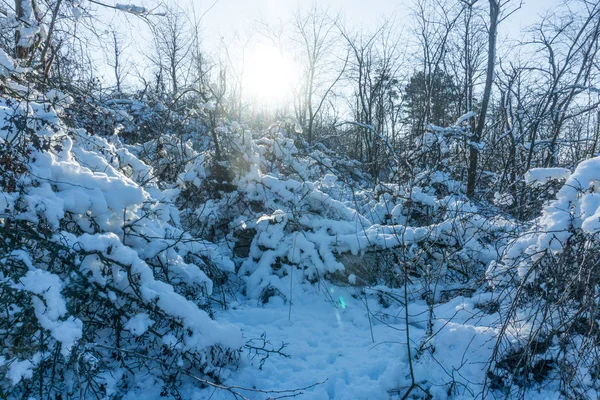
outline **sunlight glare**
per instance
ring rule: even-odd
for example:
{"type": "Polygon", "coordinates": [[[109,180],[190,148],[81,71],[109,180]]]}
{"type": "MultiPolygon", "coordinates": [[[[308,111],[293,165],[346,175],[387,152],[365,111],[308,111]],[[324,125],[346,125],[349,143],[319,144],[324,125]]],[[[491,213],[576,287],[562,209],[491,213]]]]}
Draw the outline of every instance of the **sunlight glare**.
{"type": "Polygon", "coordinates": [[[246,58],[244,73],[244,79],[243,86],[246,97],[271,106],[275,106],[284,101],[290,98],[296,82],[298,78],[298,70],[291,56],[286,54],[276,47],[262,44],[256,46],[251,50],[246,58]]]}

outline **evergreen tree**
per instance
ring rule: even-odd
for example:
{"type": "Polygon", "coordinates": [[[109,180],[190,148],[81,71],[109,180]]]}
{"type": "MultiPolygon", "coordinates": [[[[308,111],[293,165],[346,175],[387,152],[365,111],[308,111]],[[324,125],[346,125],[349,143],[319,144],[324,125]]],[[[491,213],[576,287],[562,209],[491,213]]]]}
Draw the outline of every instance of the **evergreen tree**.
{"type": "Polygon", "coordinates": [[[405,100],[406,118],[412,127],[411,133],[418,136],[424,132],[424,129],[427,124],[432,124],[440,126],[447,126],[456,120],[458,107],[459,93],[457,86],[450,75],[442,71],[426,76],[423,72],[419,71],[414,74],[405,88],[405,100]]]}

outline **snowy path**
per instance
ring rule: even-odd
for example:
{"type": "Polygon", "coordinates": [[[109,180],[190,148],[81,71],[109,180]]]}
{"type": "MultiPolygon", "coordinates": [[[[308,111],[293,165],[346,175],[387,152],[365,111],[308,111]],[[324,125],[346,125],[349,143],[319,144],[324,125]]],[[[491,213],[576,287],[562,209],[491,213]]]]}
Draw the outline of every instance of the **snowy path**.
{"type": "MultiPolygon", "coordinates": [[[[259,360],[244,360],[243,366],[235,373],[235,385],[265,389],[288,389],[308,386],[321,381],[328,381],[310,390],[301,398],[322,399],[386,399],[390,397],[385,388],[394,385],[392,375],[401,363],[397,360],[405,359],[406,349],[402,343],[403,333],[380,324],[374,324],[373,332],[377,345],[372,342],[365,306],[362,302],[351,297],[352,289],[337,293],[337,287],[332,294],[338,303],[341,295],[347,307],[334,306],[323,293],[303,294],[303,298],[295,300],[291,310],[291,319],[287,319],[290,307],[279,298],[274,298],[261,309],[245,306],[225,312],[221,317],[242,328],[247,338],[259,338],[264,331],[274,347],[279,347],[282,341],[289,344],[284,350],[291,358],[272,355],[265,363],[262,370],[258,370],[259,360]]],[[[232,398],[230,394],[223,394],[222,398],[232,398]]],[[[268,397],[255,394],[256,398],[268,397]]]]}
{"type": "MultiPolygon", "coordinates": [[[[387,315],[380,320],[372,319],[373,341],[363,295],[355,288],[328,286],[327,290],[306,284],[295,288],[290,319],[289,304],[278,297],[272,297],[267,304],[258,306],[255,300],[237,304],[230,304],[230,309],[217,313],[216,318],[238,326],[247,340],[260,338],[263,333],[275,349],[283,342],[288,344],[284,351],[290,358],[272,354],[260,369],[260,358],[249,358],[245,349],[238,369],[222,370],[223,385],[264,390],[287,390],[308,387],[324,381],[293,398],[316,400],[396,400],[402,398],[411,382],[407,354],[404,318],[404,308],[398,303],[384,309],[375,295],[369,295],[369,309],[374,316],[387,315]]],[[[423,341],[428,313],[425,301],[415,300],[409,304],[409,321],[415,379],[433,399],[448,399],[462,400],[479,398],[495,339],[497,315],[483,313],[476,305],[490,301],[492,294],[484,293],[470,298],[458,297],[435,307],[434,339],[427,341],[428,349],[418,354],[416,350],[423,341]]],[[[234,395],[225,390],[200,389],[197,382],[191,381],[179,388],[184,399],[197,400],[234,400],[234,395]]],[[[138,382],[138,396],[126,396],[124,400],[161,399],[160,393],[150,393],[145,382],[138,382]]],[[[559,399],[559,391],[541,388],[539,392],[529,392],[528,399],[559,399]]],[[[278,395],[236,389],[250,400],[265,400],[278,395]]],[[[427,398],[418,390],[413,390],[411,398],[427,398]]]]}
{"type": "MultiPolygon", "coordinates": [[[[278,390],[304,387],[323,381],[327,382],[306,391],[299,399],[381,399],[400,398],[410,384],[403,316],[403,308],[399,307],[383,310],[375,298],[369,297],[369,306],[372,312],[385,311],[399,318],[390,318],[384,323],[373,320],[373,342],[363,297],[353,288],[329,287],[331,298],[313,288],[295,296],[291,312],[291,319],[288,319],[289,305],[276,297],[263,307],[243,305],[220,314],[218,319],[224,319],[242,328],[246,338],[259,338],[264,332],[274,347],[278,347],[282,341],[288,343],[285,351],[291,358],[272,355],[259,371],[259,360],[244,358],[240,367],[226,380],[226,384],[270,390],[278,390]],[[337,307],[332,304],[332,298],[337,303],[337,307]]],[[[435,384],[428,389],[435,398],[445,398],[453,366],[459,367],[466,381],[482,378],[482,362],[489,352],[491,333],[471,325],[445,324],[446,319],[441,319],[436,329],[443,329],[445,333],[438,341],[435,360],[427,355],[414,364],[417,381],[428,381],[435,384]]],[[[411,303],[411,340],[417,343],[424,333],[425,304],[411,303]]],[[[470,315],[471,304],[461,298],[440,307],[435,312],[463,320],[470,315]]],[[[213,399],[232,399],[231,393],[209,391],[213,399]]],[[[252,399],[266,399],[268,395],[248,392],[243,394],[252,399]]],[[[468,391],[463,390],[464,398],[472,398],[468,391]]]]}

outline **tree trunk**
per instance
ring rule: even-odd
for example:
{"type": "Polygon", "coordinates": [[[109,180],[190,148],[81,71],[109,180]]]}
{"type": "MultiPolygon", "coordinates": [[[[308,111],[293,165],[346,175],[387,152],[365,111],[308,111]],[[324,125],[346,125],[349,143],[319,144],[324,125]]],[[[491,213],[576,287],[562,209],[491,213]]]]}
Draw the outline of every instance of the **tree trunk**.
{"type": "Polygon", "coordinates": [[[478,146],[482,138],[488,106],[491,94],[494,73],[497,30],[500,7],[498,0],[489,0],[490,10],[490,24],[488,38],[488,56],[486,80],[480,112],[476,128],[471,141],[469,149],[469,162],[467,176],[467,196],[472,199],[475,193],[475,189],[478,165],[479,151],[478,146]]]}

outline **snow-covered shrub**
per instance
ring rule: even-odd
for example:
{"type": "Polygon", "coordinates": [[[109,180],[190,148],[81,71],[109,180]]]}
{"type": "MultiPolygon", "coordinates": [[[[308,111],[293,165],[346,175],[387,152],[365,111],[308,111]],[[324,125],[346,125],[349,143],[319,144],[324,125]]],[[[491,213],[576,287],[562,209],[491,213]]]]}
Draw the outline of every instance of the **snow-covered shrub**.
{"type": "Polygon", "coordinates": [[[447,294],[465,287],[472,291],[482,277],[489,262],[496,259],[508,232],[516,228],[511,219],[496,215],[483,205],[476,205],[469,201],[463,193],[441,195],[454,188],[440,189],[446,184],[452,185],[452,182],[431,180],[437,184],[427,186],[395,185],[379,185],[377,189],[379,194],[378,202],[371,202],[371,211],[365,214],[381,224],[392,236],[393,240],[387,239],[387,248],[394,254],[381,271],[380,282],[392,287],[404,284],[407,275],[419,286],[418,290],[423,298],[432,303],[448,300],[447,294]],[[443,287],[446,291],[445,294],[439,289],[443,287]]]}
{"type": "Polygon", "coordinates": [[[563,396],[574,398],[596,397],[593,391],[599,389],[600,365],[598,361],[600,337],[598,306],[600,290],[600,270],[598,266],[598,253],[600,249],[600,157],[581,162],[570,176],[566,171],[560,171],[566,181],[556,195],[556,199],[544,207],[541,217],[534,221],[534,226],[510,245],[501,260],[491,264],[488,273],[493,286],[505,288],[507,294],[502,333],[497,345],[499,350],[493,375],[497,386],[506,388],[515,383],[522,386],[534,380],[541,381],[551,377],[563,396]],[[543,375],[539,375],[543,363],[543,375]]]}
{"type": "Polygon", "coordinates": [[[71,126],[84,128],[89,135],[110,138],[113,142],[118,141],[118,148],[124,148],[142,160],[153,169],[154,185],[160,182],[163,187],[173,183],[188,161],[195,156],[190,140],[192,136],[196,142],[202,142],[199,135],[193,135],[198,131],[202,132],[206,130],[198,120],[189,115],[182,115],[169,111],[161,101],[153,100],[143,101],[125,98],[114,98],[102,99],[100,93],[96,99],[91,93],[76,91],[73,103],[65,113],[71,126]]]}
{"type": "Polygon", "coordinates": [[[248,295],[257,299],[264,290],[283,292],[288,291],[290,275],[298,270],[306,280],[313,281],[321,277],[359,276],[358,284],[385,283],[398,286],[403,280],[403,274],[391,250],[401,253],[417,277],[432,273],[449,281],[466,281],[481,275],[487,265],[497,254],[492,242],[513,226],[509,220],[490,216],[468,201],[463,193],[461,184],[444,171],[423,171],[412,180],[401,184],[380,184],[374,191],[366,185],[367,179],[357,167],[352,175],[346,172],[352,168],[352,161],[320,147],[307,154],[301,154],[286,133],[274,128],[268,135],[253,136],[248,132],[226,135],[233,140],[230,145],[231,153],[237,155],[237,161],[228,168],[237,176],[231,180],[236,189],[215,196],[206,160],[211,155],[205,152],[188,165],[184,173],[179,176],[186,220],[196,221],[197,232],[229,245],[237,261],[240,275],[246,280],[248,295]]]}
{"type": "MultiPolygon", "coordinates": [[[[368,186],[370,180],[353,161],[321,146],[303,153],[297,149],[292,138],[276,126],[265,134],[249,132],[234,124],[224,125],[227,142],[227,160],[222,162],[233,175],[228,188],[216,181],[210,167],[213,154],[208,150],[199,153],[180,175],[177,181],[180,192],[178,200],[186,226],[198,235],[229,247],[238,267],[238,273],[246,282],[248,296],[258,299],[265,290],[278,293],[289,291],[289,279],[298,270],[301,278],[313,282],[322,276],[347,281],[347,276],[354,275],[360,285],[382,283],[397,286],[404,282],[404,274],[393,253],[399,254],[415,276],[428,276],[426,280],[443,279],[449,282],[465,282],[481,276],[487,264],[497,255],[493,242],[514,226],[510,220],[490,215],[467,200],[460,182],[453,179],[452,171],[443,163],[436,164],[440,169],[413,171],[412,179],[393,184],[380,183],[374,190],[368,186]]],[[[430,145],[441,147],[439,141],[430,145]]],[[[443,134],[439,140],[448,141],[443,134]]]]}
{"type": "Polygon", "coordinates": [[[498,205],[505,209],[510,210],[511,214],[523,221],[531,221],[537,217],[548,203],[555,199],[556,194],[570,174],[570,170],[565,168],[532,168],[524,174],[522,181],[516,183],[510,188],[509,193],[503,193],[504,199],[499,198],[498,205]]]}
{"type": "Polygon", "coordinates": [[[223,271],[233,271],[233,263],[211,243],[194,238],[180,228],[178,210],[169,203],[169,193],[162,193],[151,181],[152,170],[119,144],[79,129],[67,129],[61,118],[69,97],[41,93],[6,80],[2,84],[12,88],[13,96],[1,95],[0,103],[0,335],[3,345],[0,355],[0,397],[110,398],[149,384],[160,386],[165,395],[176,395],[179,387],[190,375],[205,376],[218,381],[221,367],[237,362],[242,341],[238,329],[230,325],[216,322],[210,318],[210,298],[214,285],[206,273],[208,264],[223,271]]]}
{"type": "Polygon", "coordinates": [[[488,263],[496,258],[506,233],[516,227],[510,218],[502,216],[494,205],[483,202],[477,204],[467,198],[463,181],[465,171],[461,159],[465,154],[465,139],[468,135],[468,128],[465,121],[473,115],[468,114],[458,119],[454,126],[447,127],[429,126],[427,130],[418,140],[418,146],[408,149],[397,157],[395,166],[391,168],[390,183],[381,183],[375,188],[376,199],[369,202],[369,210],[361,209],[362,213],[378,224],[394,227],[393,233],[399,238],[393,247],[404,268],[392,263],[389,273],[390,277],[403,275],[402,269],[407,267],[412,276],[421,278],[424,296],[433,301],[439,301],[440,293],[435,288],[441,279],[447,284],[460,286],[468,282],[475,282],[482,277],[488,263]]]}

